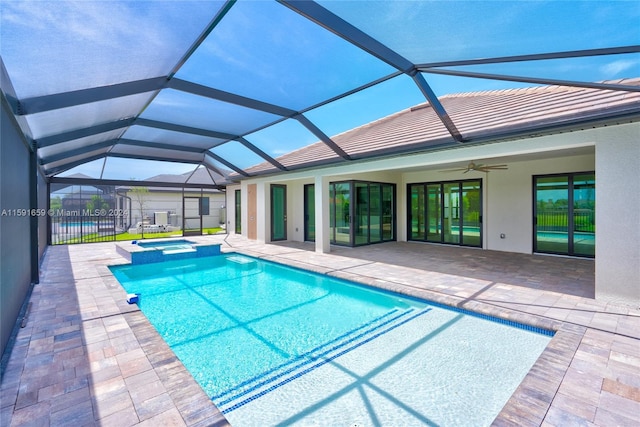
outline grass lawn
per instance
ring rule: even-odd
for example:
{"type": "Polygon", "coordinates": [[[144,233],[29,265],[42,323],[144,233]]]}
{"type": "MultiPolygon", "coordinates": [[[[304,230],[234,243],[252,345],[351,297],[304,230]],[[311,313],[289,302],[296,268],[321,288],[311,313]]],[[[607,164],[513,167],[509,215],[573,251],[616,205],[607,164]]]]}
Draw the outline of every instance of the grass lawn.
{"type": "MultiPolygon", "coordinates": [[[[144,239],[166,238],[169,237],[180,237],[183,235],[181,230],[177,231],[168,232],[160,233],[144,233],[144,239]]],[[[131,234],[127,232],[116,235],[116,241],[139,240],[143,238],[142,233],[136,234],[131,234]]],[[[221,228],[217,227],[215,228],[207,228],[203,229],[203,235],[213,234],[217,234],[218,232],[225,231],[221,228]]]]}

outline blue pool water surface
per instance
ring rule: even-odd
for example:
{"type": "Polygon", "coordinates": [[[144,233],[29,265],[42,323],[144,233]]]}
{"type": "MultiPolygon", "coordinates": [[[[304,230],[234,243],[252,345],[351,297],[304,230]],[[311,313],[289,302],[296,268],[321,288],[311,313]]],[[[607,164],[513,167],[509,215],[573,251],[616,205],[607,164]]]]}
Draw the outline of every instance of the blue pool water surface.
{"type": "Polygon", "coordinates": [[[324,425],[489,425],[549,342],[551,336],[510,326],[395,294],[374,290],[344,281],[239,255],[227,255],[145,265],[111,267],[127,293],[140,293],[140,308],[197,381],[234,426],[320,423],[324,425]]]}

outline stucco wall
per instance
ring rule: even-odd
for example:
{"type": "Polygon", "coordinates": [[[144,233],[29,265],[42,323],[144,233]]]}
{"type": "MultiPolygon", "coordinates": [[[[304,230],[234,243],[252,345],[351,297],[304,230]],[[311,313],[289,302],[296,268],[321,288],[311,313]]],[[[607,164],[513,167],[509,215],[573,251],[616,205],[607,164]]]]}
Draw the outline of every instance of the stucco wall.
{"type": "Polygon", "coordinates": [[[596,146],[596,297],[600,299],[624,301],[640,306],[640,192],[637,187],[640,182],[640,125],[617,126],[616,138],[611,138],[605,130],[598,131],[598,139],[596,146]]]}

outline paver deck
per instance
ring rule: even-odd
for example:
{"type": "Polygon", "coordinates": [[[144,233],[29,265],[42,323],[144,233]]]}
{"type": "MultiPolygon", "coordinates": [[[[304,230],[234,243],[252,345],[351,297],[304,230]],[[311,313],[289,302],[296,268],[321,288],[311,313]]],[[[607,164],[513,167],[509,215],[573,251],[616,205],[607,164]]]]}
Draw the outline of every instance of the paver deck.
{"type": "MultiPolygon", "coordinates": [[[[223,243],[223,250],[239,252],[391,290],[526,323],[555,328],[558,332],[493,424],[497,425],[557,425],[630,426],[640,425],[640,309],[594,300],[594,263],[590,260],[517,254],[456,247],[396,242],[357,248],[333,247],[330,254],[314,253],[313,245],[300,243],[262,244],[235,236],[205,236],[193,238],[199,241],[223,243]]],[[[125,293],[106,266],[126,262],[115,250],[115,242],[48,248],[42,267],[40,283],[33,288],[25,317],[4,359],[0,399],[0,426],[52,425],[97,426],[157,425],[218,426],[227,425],[226,421],[135,305],[126,304],[125,293]]]]}

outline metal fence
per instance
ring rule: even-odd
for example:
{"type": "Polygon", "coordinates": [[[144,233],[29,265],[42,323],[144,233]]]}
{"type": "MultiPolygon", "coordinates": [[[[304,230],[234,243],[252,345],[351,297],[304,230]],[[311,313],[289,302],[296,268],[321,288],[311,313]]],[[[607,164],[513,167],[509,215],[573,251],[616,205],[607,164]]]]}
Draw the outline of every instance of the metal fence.
{"type": "Polygon", "coordinates": [[[117,234],[123,233],[128,225],[129,221],[128,215],[122,214],[118,215],[105,216],[85,215],[77,215],[51,216],[51,245],[97,242],[115,241],[117,234]]]}

